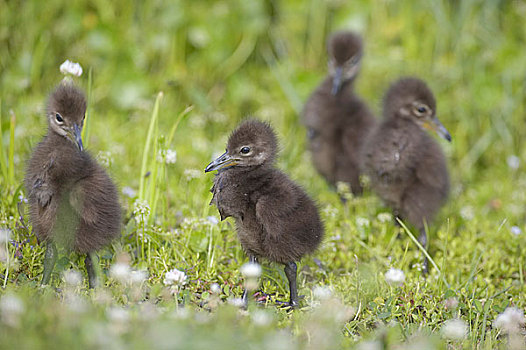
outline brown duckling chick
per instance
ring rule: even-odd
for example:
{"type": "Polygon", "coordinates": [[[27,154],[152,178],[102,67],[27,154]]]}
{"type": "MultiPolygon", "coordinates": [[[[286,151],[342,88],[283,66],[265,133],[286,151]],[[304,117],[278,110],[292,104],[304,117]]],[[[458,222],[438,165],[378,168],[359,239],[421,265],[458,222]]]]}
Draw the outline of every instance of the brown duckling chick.
{"type": "Polygon", "coordinates": [[[39,241],[47,243],[42,284],[48,284],[57,258],[57,245],[86,255],[85,262],[89,280],[89,286],[93,287],[97,281],[94,265],[98,260],[94,253],[120,235],[121,211],[116,187],[105,171],[83,148],[81,134],[86,108],[86,102],[83,92],[70,82],[61,82],[49,98],[47,108],[48,132],[35,148],[27,166],[25,183],[30,209],[30,217],[34,231],[39,241]]]}
{"type": "MultiPolygon", "coordinates": [[[[323,228],[316,205],[304,190],[273,165],[277,154],[277,137],[269,124],[255,120],[243,121],[230,135],[225,153],[212,162],[206,167],[205,172],[218,170],[212,190],[213,195],[212,202],[217,206],[222,220],[230,216],[235,219],[238,236],[242,246],[252,263],[262,258],[285,265],[284,270],[289,283],[290,295],[289,305],[293,307],[298,306],[298,299],[296,282],[297,268],[296,263],[306,254],[312,253],[319,245],[323,235],[323,228]]],[[[242,298],[247,302],[246,290],[242,298]]]]}
{"type": "MultiPolygon", "coordinates": [[[[425,224],[430,223],[439,209],[446,201],[449,191],[449,177],[445,157],[439,145],[424,129],[431,129],[450,142],[452,137],[436,116],[436,103],[432,92],[423,81],[415,78],[403,78],[391,85],[385,96],[383,110],[384,119],[368,138],[363,151],[363,169],[370,178],[372,188],[394,212],[397,217],[407,221],[419,231],[419,241],[425,248],[427,244],[425,224]]],[[[424,258],[424,272],[428,272],[427,259],[424,258]]]]}
{"type": "Polygon", "coordinates": [[[328,43],[329,67],[329,73],[325,79],[312,94],[307,101],[302,114],[303,124],[307,127],[308,147],[311,153],[313,163],[318,172],[333,186],[339,181],[349,183],[353,194],[358,195],[362,193],[362,187],[359,180],[360,172],[360,152],[366,137],[376,124],[376,119],[365,103],[355,94],[353,85],[360,68],[361,58],[363,54],[363,46],[361,38],[353,32],[342,31],[332,35],[328,43]]]}

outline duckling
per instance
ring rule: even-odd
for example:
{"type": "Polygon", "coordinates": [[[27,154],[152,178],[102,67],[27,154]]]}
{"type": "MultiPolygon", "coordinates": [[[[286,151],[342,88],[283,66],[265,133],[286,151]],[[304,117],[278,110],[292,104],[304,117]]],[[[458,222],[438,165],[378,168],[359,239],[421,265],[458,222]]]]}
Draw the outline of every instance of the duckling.
{"type": "Polygon", "coordinates": [[[47,246],[45,255],[42,285],[48,284],[57,258],[57,244],[67,249],[86,255],[85,261],[90,289],[98,282],[94,265],[98,261],[95,252],[120,235],[121,211],[116,187],[104,169],[84,150],[81,135],[86,109],[86,101],[83,92],[72,83],[67,81],[59,84],[49,97],[46,114],[48,125],[47,133],[42,140],[35,148],[28,163],[24,182],[30,209],[30,218],[35,234],[40,242],[45,242],[47,246]]]}
{"type": "Polygon", "coordinates": [[[358,195],[362,194],[362,187],[359,180],[360,172],[360,155],[363,144],[367,136],[376,124],[376,119],[364,101],[357,96],[354,91],[354,81],[360,69],[361,60],[363,53],[363,45],[360,36],[352,32],[342,31],[332,35],[328,42],[329,68],[329,74],[308,99],[302,113],[303,124],[307,127],[308,147],[311,153],[313,163],[318,172],[333,186],[339,181],[349,183],[353,194],[358,195]]]}
{"type": "MultiPolygon", "coordinates": [[[[222,220],[228,217],[234,218],[239,239],[243,248],[251,262],[257,262],[260,257],[283,264],[285,273],[289,282],[290,298],[288,305],[295,308],[298,304],[298,298],[296,281],[297,273],[297,263],[304,255],[314,252],[321,242],[324,231],[316,205],[303,189],[282,172],[274,167],[278,146],[276,136],[271,126],[267,123],[255,120],[245,120],[230,135],[225,153],[206,166],[205,172],[218,171],[211,191],[213,195],[212,202],[218,209],[222,220]]],[[[246,290],[242,297],[246,303],[246,290]]]]}
{"type": "MultiPolygon", "coordinates": [[[[363,151],[363,169],[370,179],[373,191],[393,210],[395,215],[401,219],[406,220],[419,231],[419,242],[425,247],[427,246],[426,223],[430,223],[447,198],[450,186],[449,176],[445,157],[439,145],[425,130],[430,129],[436,131],[438,135],[450,142],[452,137],[436,116],[436,102],[432,92],[422,80],[414,78],[403,78],[394,83],[388,90],[384,97],[383,110],[384,119],[372,133],[366,142],[363,151]]],[[[428,262],[424,257],[424,273],[428,270],[428,262]]]]}

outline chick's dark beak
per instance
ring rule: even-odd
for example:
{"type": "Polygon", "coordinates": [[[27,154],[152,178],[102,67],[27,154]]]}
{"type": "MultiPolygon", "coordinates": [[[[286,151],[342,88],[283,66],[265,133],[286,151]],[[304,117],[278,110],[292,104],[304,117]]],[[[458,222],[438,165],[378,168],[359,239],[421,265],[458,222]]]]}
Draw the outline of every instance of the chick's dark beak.
{"type": "Polygon", "coordinates": [[[452,138],[449,132],[448,131],[436,116],[432,120],[432,127],[439,136],[445,139],[449,142],[451,142],[452,138]]]}
{"type": "Polygon", "coordinates": [[[333,84],[331,92],[333,96],[334,95],[335,95],[340,91],[342,83],[342,76],[343,72],[342,71],[342,67],[336,67],[335,72],[333,78],[333,84]]]}
{"type": "Polygon", "coordinates": [[[76,143],[80,151],[83,151],[83,147],[81,135],[81,128],[76,124],[74,124],[73,127],[73,135],[76,143]]]}
{"type": "Polygon", "coordinates": [[[215,171],[213,170],[218,170],[238,164],[238,161],[234,158],[229,155],[227,151],[225,153],[221,155],[213,161],[210,163],[208,165],[205,169],[205,173],[208,172],[215,171]]]}

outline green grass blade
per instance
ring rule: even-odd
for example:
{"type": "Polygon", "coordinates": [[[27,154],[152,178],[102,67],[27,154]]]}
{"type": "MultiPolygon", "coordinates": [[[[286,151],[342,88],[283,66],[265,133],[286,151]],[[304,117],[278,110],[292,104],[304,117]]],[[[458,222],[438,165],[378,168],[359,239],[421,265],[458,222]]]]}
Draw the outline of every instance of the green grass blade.
{"type": "Polygon", "coordinates": [[[189,106],[178,115],[175,123],[170,131],[170,133],[166,143],[167,146],[169,146],[174,138],[175,132],[179,124],[183,118],[191,112],[194,108],[194,106],[189,106]]]}
{"type": "MultiPolygon", "coordinates": [[[[145,199],[145,175],[147,171],[149,155],[149,152],[151,147],[154,131],[158,117],[159,113],[159,106],[163,96],[163,92],[159,92],[156,99],[152,113],[149,126],[147,137],[144,145],[143,152],[142,162],[140,176],[139,199],[145,199]]],[[[155,157],[153,161],[155,162],[155,157]]]]}
{"type": "Polygon", "coordinates": [[[4,179],[6,182],[8,178],[7,165],[7,156],[6,156],[3,144],[3,140],[2,119],[2,101],[0,98],[0,168],[4,179]]]}
{"type": "Polygon", "coordinates": [[[85,148],[87,148],[89,143],[90,130],[91,118],[91,114],[93,102],[92,99],[93,99],[92,94],[92,67],[90,67],[88,73],[88,79],[87,102],[87,106],[84,127],[82,133],[82,137],[83,143],[85,148]]]}
{"type": "Polygon", "coordinates": [[[270,50],[264,50],[262,54],[274,78],[275,78],[296,114],[300,114],[303,107],[303,103],[296,90],[289,79],[287,79],[287,74],[281,71],[276,62],[274,57],[270,50]]]}
{"type": "Polygon", "coordinates": [[[16,117],[15,113],[11,109],[10,116],[10,136],[9,145],[8,168],[8,182],[11,186],[14,185],[15,181],[14,151],[15,147],[14,148],[15,133],[16,117]]]}
{"type": "Polygon", "coordinates": [[[431,263],[435,269],[436,269],[439,274],[439,275],[443,280],[445,284],[448,288],[451,288],[449,283],[447,281],[439,268],[433,259],[426,250],[415,237],[404,223],[398,218],[396,218],[397,222],[401,225],[404,231],[411,239],[415,244],[422,252],[431,263]]]}

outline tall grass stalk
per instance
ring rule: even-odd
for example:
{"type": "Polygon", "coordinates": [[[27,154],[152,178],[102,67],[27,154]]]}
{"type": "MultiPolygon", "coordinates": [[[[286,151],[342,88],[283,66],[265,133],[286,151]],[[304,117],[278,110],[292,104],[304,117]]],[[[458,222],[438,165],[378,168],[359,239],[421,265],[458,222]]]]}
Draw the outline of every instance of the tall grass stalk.
{"type": "Polygon", "coordinates": [[[88,78],[87,101],[87,106],[85,120],[84,127],[82,131],[82,138],[84,146],[85,147],[87,148],[89,143],[90,130],[91,118],[91,114],[93,102],[92,99],[93,99],[92,94],[92,67],[90,67],[88,73],[88,78]]]}
{"type": "Polygon", "coordinates": [[[164,179],[162,179],[164,172],[165,164],[164,159],[158,159],[161,152],[158,152],[164,148],[164,138],[160,139],[159,138],[158,122],[154,127],[153,140],[155,141],[153,151],[151,155],[152,160],[149,167],[150,170],[149,181],[145,195],[151,208],[151,214],[149,217],[148,222],[152,223],[156,216],[157,202],[160,190],[164,183],[164,179]]]}
{"type": "Polygon", "coordinates": [[[213,227],[209,225],[208,230],[208,239],[207,260],[207,266],[208,270],[211,270],[213,266],[214,262],[215,251],[214,246],[214,240],[213,227]]]}
{"type": "MultiPolygon", "coordinates": [[[[147,172],[148,166],[148,162],[150,154],[150,150],[154,137],[153,137],[159,114],[159,109],[160,103],[163,97],[163,92],[159,92],[156,99],[150,120],[149,128],[143,149],[143,153],[141,169],[140,174],[139,199],[144,200],[146,196],[145,193],[145,177],[147,172]]],[[[155,157],[154,160],[155,163],[155,157]]]]}
{"type": "Polygon", "coordinates": [[[10,136],[9,143],[8,166],[8,184],[13,187],[15,183],[15,177],[14,154],[14,148],[15,135],[16,115],[12,109],[10,112],[10,136]]]}
{"type": "Polygon", "coordinates": [[[231,56],[225,60],[218,71],[224,79],[231,75],[240,69],[241,66],[245,63],[256,47],[257,37],[254,33],[249,33],[244,34],[238,46],[231,56]]]}
{"type": "Polygon", "coordinates": [[[429,254],[427,251],[420,243],[411,232],[405,224],[405,223],[398,218],[396,218],[397,222],[401,225],[404,231],[411,239],[415,244],[422,252],[429,261],[437,271],[439,275],[440,276],[447,287],[450,288],[450,284],[447,281],[445,277],[442,273],[438,266],[433,259],[429,254]]]}
{"type": "Polygon", "coordinates": [[[262,55],[267,64],[267,65],[271,72],[273,77],[275,78],[284,94],[285,95],[296,114],[300,114],[303,107],[303,103],[296,90],[288,77],[288,73],[279,67],[275,57],[272,53],[270,49],[262,51],[262,55]]]}
{"type": "Polygon", "coordinates": [[[8,249],[9,243],[7,239],[6,239],[4,243],[5,243],[5,250],[7,258],[6,262],[5,263],[5,268],[3,285],[3,289],[5,289],[6,288],[9,274],[10,258],[9,250],[8,249]]]}
{"type": "Polygon", "coordinates": [[[7,182],[8,177],[7,164],[7,156],[6,156],[3,144],[3,140],[2,119],[2,101],[0,98],[0,171],[1,169],[3,179],[7,182]]]}
{"type": "MultiPolygon", "coordinates": [[[[147,220],[145,220],[144,216],[141,216],[140,228],[142,236],[140,240],[140,246],[138,241],[137,243],[140,248],[140,256],[143,261],[145,257],[145,247],[144,243],[147,234],[146,231],[147,222],[151,222],[155,216],[155,207],[153,206],[153,202],[156,196],[157,182],[157,151],[157,143],[154,144],[154,154],[152,159],[150,154],[150,150],[154,141],[157,140],[159,111],[160,103],[163,97],[163,92],[159,92],[156,99],[150,120],[150,122],[146,139],[143,149],[143,155],[140,176],[140,185],[138,198],[142,201],[146,200],[151,209],[150,214],[147,220]],[[151,172],[148,177],[149,181],[148,191],[146,191],[146,186],[145,182],[147,171],[151,167],[151,172]]],[[[137,232],[137,242],[139,239],[139,235],[137,232]]]]}
{"type": "Polygon", "coordinates": [[[194,108],[194,106],[192,105],[187,107],[177,116],[176,121],[172,127],[169,136],[167,140],[167,145],[169,146],[173,140],[176,131],[179,125],[179,124],[185,116],[189,114],[194,108]]]}
{"type": "Polygon", "coordinates": [[[316,64],[320,61],[324,54],[325,40],[325,30],[327,26],[327,17],[328,13],[327,6],[327,1],[311,0],[309,6],[308,21],[306,22],[307,30],[307,46],[306,55],[311,59],[309,63],[316,64]]]}
{"type": "Polygon", "coordinates": [[[158,159],[159,151],[169,149],[175,135],[178,126],[182,119],[193,110],[193,106],[189,106],[182,111],[177,117],[175,122],[170,131],[168,138],[166,139],[164,135],[159,135],[158,124],[158,120],[155,124],[152,138],[155,142],[152,154],[153,159],[150,165],[151,173],[149,177],[151,179],[146,192],[145,196],[148,197],[148,201],[151,207],[151,214],[149,218],[151,224],[157,215],[157,211],[161,194],[166,191],[167,169],[165,159],[158,159]]]}

